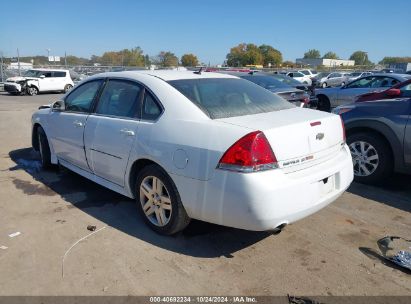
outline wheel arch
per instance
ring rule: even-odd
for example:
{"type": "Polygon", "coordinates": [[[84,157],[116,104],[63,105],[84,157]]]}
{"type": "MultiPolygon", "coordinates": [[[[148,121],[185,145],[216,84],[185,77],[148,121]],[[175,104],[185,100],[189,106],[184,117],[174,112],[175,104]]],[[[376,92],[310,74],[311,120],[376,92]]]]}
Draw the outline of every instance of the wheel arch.
{"type": "Polygon", "coordinates": [[[41,127],[42,127],[44,131],[44,128],[38,123],[34,123],[32,129],[32,146],[35,151],[39,151],[38,131],[38,128],[41,127]]]}
{"type": "Polygon", "coordinates": [[[135,196],[136,198],[136,192],[135,185],[138,173],[144,168],[150,165],[155,165],[162,169],[170,178],[172,181],[172,179],[165,169],[157,162],[153,160],[146,158],[142,158],[135,160],[131,166],[130,167],[128,178],[128,183],[130,191],[134,198],[135,196]]]}
{"type": "Polygon", "coordinates": [[[379,135],[386,143],[389,147],[393,158],[394,166],[394,170],[397,171],[404,166],[403,153],[401,142],[398,139],[393,131],[388,126],[383,123],[375,121],[365,121],[363,120],[361,121],[350,122],[345,125],[347,137],[354,134],[364,132],[373,133],[379,135]]]}

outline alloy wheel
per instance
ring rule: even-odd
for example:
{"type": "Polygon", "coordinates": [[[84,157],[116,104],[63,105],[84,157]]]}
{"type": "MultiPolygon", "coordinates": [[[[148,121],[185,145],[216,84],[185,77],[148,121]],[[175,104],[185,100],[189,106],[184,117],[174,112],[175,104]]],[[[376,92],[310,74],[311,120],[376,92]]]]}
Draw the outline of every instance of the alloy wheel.
{"type": "Polygon", "coordinates": [[[142,180],[140,187],[140,202],[143,209],[144,215],[148,218],[150,222],[157,226],[161,227],[166,226],[169,222],[171,217],[172,209],[171,199],[168,191],[164,184],[158,177],[152,176],[147,176],[142,180]]]}
{"type": "Polygon", "coordinates": [[[352,157],[354,169],[354,175],[363,177],[372,175],[378,167],[379,163],[379,156],[377,151],[374,146],[367,142],[361,141],[354,141],[349,146],[352,157]]]}

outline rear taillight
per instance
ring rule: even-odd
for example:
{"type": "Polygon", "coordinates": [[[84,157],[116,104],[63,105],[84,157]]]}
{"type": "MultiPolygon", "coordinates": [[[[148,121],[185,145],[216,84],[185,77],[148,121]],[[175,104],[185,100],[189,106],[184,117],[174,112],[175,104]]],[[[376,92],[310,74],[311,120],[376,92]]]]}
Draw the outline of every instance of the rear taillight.
{"type": "Polygon", "coordinates": [[[343,140],[345,143],[346,139],[346,134],[345,129],[344,122],[341,116],[340,117],[342,129],[343,135],[342,133],[343,137],[343,140]]]}
{"type": "Polygon", "coordinates": [[[278,168],[277,160],[266,137],[262,131],[255,131],[244,136],[231,146],[225,153],[218,164],[218,168],[228,170],[242,172],[254,172],[278,168]]]}

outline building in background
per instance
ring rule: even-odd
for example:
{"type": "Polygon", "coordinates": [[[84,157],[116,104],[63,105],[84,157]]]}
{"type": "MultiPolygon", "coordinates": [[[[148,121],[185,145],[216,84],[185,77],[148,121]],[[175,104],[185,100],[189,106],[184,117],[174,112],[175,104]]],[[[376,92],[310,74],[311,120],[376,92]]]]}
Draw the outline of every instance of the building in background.
{"type": "Polygon", "coordinates": [[[399,73],[400,72],[404,73],[411,70],[411,63],[403,62],[405,63],[397,63],[391,64],[390,63],[389,68],[397,71],[397,69],[399,73]]]}
{"type": "Polygon", "coordinates": [[[306,58],[298,58],[300,59],[296,59],[296,64],[307,65],[314,67],[320,66],[331,67],[354,66],[356,61],[352,60],[332,59],[324,59],[320,58],[316,59],[306,58]]]}
{"type": "Polygon", "coordinates": [[[33,68],[33,64],[31,63],[22,62],[18,63],[19,62],[11,62],[7,67],[7,69],[12,70],[18,70],[20,64],[20,70],[28,70],[33,68]]]}

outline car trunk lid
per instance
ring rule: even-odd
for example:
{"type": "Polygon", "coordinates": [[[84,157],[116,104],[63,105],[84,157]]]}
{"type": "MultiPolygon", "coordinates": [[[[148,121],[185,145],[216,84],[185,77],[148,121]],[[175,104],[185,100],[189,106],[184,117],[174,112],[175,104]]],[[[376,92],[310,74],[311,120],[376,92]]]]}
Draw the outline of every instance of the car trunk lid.
{"type": "Polygon", "coordinates": [[[300,165],[315,161],[321,158],[331,157],[337,150],[341,149],[341,145],[344,141],[343,136],[342,124],[339,116],[332,114],[308,109],[298,108],[290,109],[266,113],[221,119],[219,121],[247,128],[251,130],[259,130],[263,132],[267,138],[274,152],[279,164],[279,168],[286,168],[300,165]]]}

